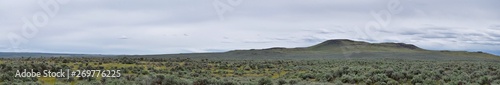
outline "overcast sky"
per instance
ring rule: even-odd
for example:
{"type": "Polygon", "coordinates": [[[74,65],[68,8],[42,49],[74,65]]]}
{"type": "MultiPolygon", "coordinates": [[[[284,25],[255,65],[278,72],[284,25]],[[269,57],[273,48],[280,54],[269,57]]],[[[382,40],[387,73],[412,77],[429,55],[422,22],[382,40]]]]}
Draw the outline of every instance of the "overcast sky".
{"type": "Polygon", "coordinates": [[[153,54],[176,53],[205,52],[219,52],[237,49],[257,49],[275,47],[304,47],[313,45],[329,39],[348,39],[372,42],[397,42],[413,44],[425,49],[438,50],[453,50],[484,51],[500,55],[500,0],[146,0],[63,0],[55,2],[58,6],[48,8],[53,10],[59,8],[56,12],[48,12],[44,10],[44,2],[53,0],[0,0],[0,51],[13,52],[44,52],[67,53],[118,54],[153,54]],[[375,16],[371,12],[380,13],[386,11],[395,6],[401,10],[388,12],[391,18],[375,16]],[[372,26],[371,22],[382,23],[377,18],[388,20],[384,25],[377,29],[373,27],[369,29],[364,28],[372,26]],[[28,29],[26,23],[23,18],[29,22],[40,22],[33,23],[36,28],[28,29]],[[36,1],[43,1],[42,5],[36,1]]]}

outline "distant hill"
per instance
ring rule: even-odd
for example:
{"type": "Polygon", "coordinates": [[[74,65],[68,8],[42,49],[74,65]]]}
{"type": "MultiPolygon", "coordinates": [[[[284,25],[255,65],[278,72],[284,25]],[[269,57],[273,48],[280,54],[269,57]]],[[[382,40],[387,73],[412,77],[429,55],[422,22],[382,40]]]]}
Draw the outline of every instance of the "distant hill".
{"type": "Polygon", "coordinates": [[[481,52],[452,51],[448,51],[442,50],[443,51],[429,50],[423,49],[411,44],[399,43],[371,43],[359,41],[355,41],[346,39],[337,39],[333,40],[329,40],[313,46],[307,47],[289,48],[277,47],[265,49],[236,50],[226,52],[218,53],[203,53],[181,54],[150,55],[140,56],[136,57],[173,57],[196,58],[219,59],[245,59],[249,60],[260,59],[328,59],[382,59],[386,58],[391,59],[404,59],[427,60],[500,60],[499,56],[481,52]]]}
{"type": "MultiPolygon", "coordinates": [[[[279,59],[404,59],[427,60],[489,60],[500,61],[500,57],[498,56],[482,52],[453,51],[439,50],[427,50],[411,44],[399,43],[371,43],[360,41],[356,41],[345,39],[336,39],[334,40],[328,40],[313,46],[307,47],[287,48],[281,47],[277,47],[265,49],[234,50],[232,51],[217,53],[198,53],[176,54],[147,55],[122,55],[120,56],[139,57],[151,57],[174,58],[178,57],[187,58],[218,59],[239,60],[256,60],[279,59]]],[[[13,52],[0,52],[0,58],[11,57],[103,57],[118,56],[116,55],[101,55],[79,54],[50,53],[35,53],[13,52]]]]}

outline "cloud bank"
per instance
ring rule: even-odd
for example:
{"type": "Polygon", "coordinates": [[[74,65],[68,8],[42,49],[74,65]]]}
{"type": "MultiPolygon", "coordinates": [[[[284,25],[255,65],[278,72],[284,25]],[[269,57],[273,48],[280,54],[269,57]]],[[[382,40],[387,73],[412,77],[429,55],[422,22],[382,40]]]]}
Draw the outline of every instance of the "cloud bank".
{"type": "Polygon", "coordinates": [[[397,0],[402,9],[399,13],[391,15],[391,21],[385,26],[379,29],[365,29],[368,22],[378,20],[371,13],[386,9],[392,0],[367,1],[363,0],[317,0],[313,1],[297,0],[240,0],[240,4],[232,5],[229,1],[237,1],[239,0],[204,0],[186,1],[178,0],[156,1],[118,0],[70,0],[65,4],[61,4],[58,13],[44,26],[38,28],[38,33],[14,49],[8,37],[9,33],[21,34],[24,23],[21,18],[25,17],[31,19],[34,14],[43,10],[36,1],[2,0],[0,4],[0,47],[0,51],[37,52],[87,53],[98,54],[156,54],[202,52],[219,52],[237,49],[251,49],[275,47],[303,47],[313,45],[329,39],[349,39],[373,42],[398,42],[414,44],[425,49],[438,50],[455,50],[482,51],[500,54],[500,18],[500,6],[494,3],[500,3],[498,0],[483,0],[479,1],[463,0],[397,0]],[[227,10],[221,15],[214,3],[216,1],[229,6],[233,10],[227,10]]]}

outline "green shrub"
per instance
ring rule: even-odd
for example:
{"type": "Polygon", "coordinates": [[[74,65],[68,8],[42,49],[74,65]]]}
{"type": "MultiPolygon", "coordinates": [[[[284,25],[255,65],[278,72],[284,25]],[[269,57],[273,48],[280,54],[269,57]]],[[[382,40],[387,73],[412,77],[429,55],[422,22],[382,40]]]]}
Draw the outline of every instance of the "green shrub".
{"type": "Polygon", "coordinates": [[[291,80],[289,81],[290,85],[294,85],[298,83],[298,81],[296,80],[291,80]]]}
{"type": "Polygon", "coordinates": [[[258,81],[258,85],[272,85],[273,84],[271,79],[267,78],[262,78],[258,81]]]}
{"type": "Polygon", "coordinates": [[[287,83],[285,80],[281,79],[278,81],[278,85],[283,85],[287,83]]]}
{"type": "Polygon", "coordinates": [[[149,74],[149,71],[145,70],[142,70],[141,73],[142,75],[146,75],[149,74]]]}
{"type": "Polygon", "coordinates": [[[366,79],[365,81],[364,79],[364,83],[369,84],[373,83],[374,82],[370,79],[366,79]]]}
{"type": "Polygon", "coordinates": [[[491,77],[483,76],[484,77],[480,77],[478,83],[482,85],[490,84],[493,80],[492,81],[491,77]]]}
{"type": "Polygon", "coordinates": [[[421,76],[423,75],[417,75],[416,77],[415,75],[411,81],[412,84],[421,83],[423,83],[424,80],[421,76]]]}
{"type": "Polygon", "coordinates": [[[493,80],[491,84],[496,85],[500,85],[500,80],[495,80],[494,82],[493,80]]]}
{"type": "Polygon", "coordinates": [[[470,84],[466,81],[460,80],[453,80],[448,83],[450,85],[465,85],[470,84]]]}
{"type": "Polygon", "coordinates": [[[437,84],[434,82],[434,81],[428,78],[426,79],[422,82],[422,84],[427,85],[437,84]]]}
{"type": "Polygon", "coordinates": [[[349,83],[353,84],[356,83],[356,82],[353,77],[354,76],[348,75],[342,75],[344,76],[340,77],[340,80],[344,83],[349,83]]]}
{"type": "Polygon", "coordinates": [[[318,76],[318,80],[324,82],[329,82],[334,80],[334,76],[331,74],[321,74],[319,78],[318,76]]]}
{"type": "Polygon", "coordinates": [[[303,80],[312,79],[316,78],[311,74],[307,73],[306,73],[304,74],[299,75],[303,80]]]}
{"type": "Polygon", "coordinates": [[[391,73],[389,77],[397,81],[398,81],[404,78],[405,76],[403,73],[399,72],[394,72],[392,73],[391,73]]]}
{"type": "Polygon", "coordinates": [[[394,80],[391,80],[386,84],[391,85],[399,85],[399,82],[394,80]]]}
{"type": "Polygon", "coordinates": [[[386,82],[390,79],[384,74],[377,74],[371,78],[373,81],[374,82],[386,82]]]}
{"type": "Polygon", "coordinates": [[[212,83],[207,79],[197,79],[199,80],[195,80],[193,83],[193,85],[208,85],[212,83]]]}

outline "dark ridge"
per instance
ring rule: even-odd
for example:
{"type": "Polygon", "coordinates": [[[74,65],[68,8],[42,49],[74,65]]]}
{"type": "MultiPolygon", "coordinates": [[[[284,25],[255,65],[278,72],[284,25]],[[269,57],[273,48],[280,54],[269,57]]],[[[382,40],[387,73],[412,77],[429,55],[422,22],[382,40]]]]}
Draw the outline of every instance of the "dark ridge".
{"type": "Polygon", "coordinates": [[[312,46],[310,47],[318,47],[333,46],[343,46],[358,45],[365,45],[370,43],[359,41],[355,41],[347,39],[334,39],[332,40],[328,40],[319,44],[312,46]]]}
{"type": "Polygon", "coordinates": [[[371,43],[360,41],[355,41],[347,39],[335,39],[333,40],[328,40],[319,44],[309,47],[310,48],[334,48],[344,46],[372,46],[383,47],[396,48],[400,48],[416,50],[424,50],[416,46],[411,44],[399,43],[371,43]]]}
{"type": "Polygon", "coordinates": [[[376,45],[386,47],[391,47],[400,48],[415,49],[413,50],[422,49],[412,44],[398,43],[379,43],[377,44],[373,44],[376,45]]]}
{"type": "Polygon", "coordinates": [[[274,48],[263,49],[266,50],[286,50],[288,48],[282,47],[272,47],[274,48]]]}
{"type": "Polygon", "coordinates": [[[197,58],[214,59],[243,60],[253,60],[294,59],[301,59],[299,60],[308,59],[375,59],[398,59],[421,60],[485,60],[500,61],[500,57],[493,55],[487,54],[480,52],[462,52],[454,51],[444,52],[429,50],[422,49],[416,46],[411,44],[399,43],[371,43],[359,41],[355,41],[346,39],[336,39],[332,40],[328,40],[319,44],[313,46],[307,47],[286,48],[282,47],[278,47],[263,49],[235,50],[230,51],[221,53],[203,53],[181,54],[152,55],[147,56],[149,57],[169,57],[171,58],[180,57],[197,58]]]}

